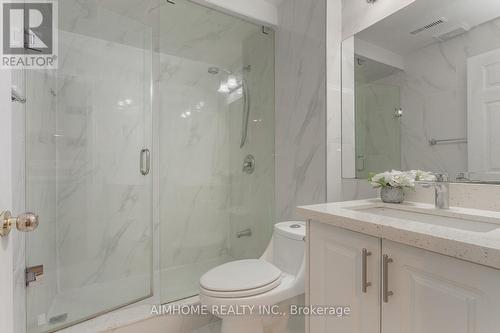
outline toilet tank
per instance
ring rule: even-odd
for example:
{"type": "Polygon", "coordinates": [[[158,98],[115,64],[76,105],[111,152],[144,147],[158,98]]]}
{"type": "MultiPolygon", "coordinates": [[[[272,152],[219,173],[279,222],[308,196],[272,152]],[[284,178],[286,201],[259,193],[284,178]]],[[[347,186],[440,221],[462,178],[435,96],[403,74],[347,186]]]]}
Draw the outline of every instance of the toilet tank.
{"type": "Polygon", "coordinates": [[[273,243],[273,264],[278,267],[282,271],[293,275],[297,275],[303,261],[305,252],[305,243],[306,229],[305,222],[301,221],[291,221],[278,223],[274,226],[273,243]]]}

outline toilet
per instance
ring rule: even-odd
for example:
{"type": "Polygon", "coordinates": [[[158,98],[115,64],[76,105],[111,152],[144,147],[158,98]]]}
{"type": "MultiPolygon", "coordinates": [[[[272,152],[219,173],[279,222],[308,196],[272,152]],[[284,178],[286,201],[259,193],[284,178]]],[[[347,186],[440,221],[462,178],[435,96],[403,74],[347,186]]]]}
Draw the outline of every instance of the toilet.
{"type": "Polygon", "coordinates": [[[239,260],[227,263],[214,268],[203,275],[200,280],[200,301],[214,315],[222,319],[221,333],[264,333],[265,320],[259,309],[269,308],[293,297],[303,294],[305,290],[304,282],[305,276],[305,243],[306,229],[305,222],[300,221],[278,222],[274,227],[273,236],[266,250],[260,259],[239,260]],[[224,313],[220,310],[237,310],[237,313],[224,313]]]}

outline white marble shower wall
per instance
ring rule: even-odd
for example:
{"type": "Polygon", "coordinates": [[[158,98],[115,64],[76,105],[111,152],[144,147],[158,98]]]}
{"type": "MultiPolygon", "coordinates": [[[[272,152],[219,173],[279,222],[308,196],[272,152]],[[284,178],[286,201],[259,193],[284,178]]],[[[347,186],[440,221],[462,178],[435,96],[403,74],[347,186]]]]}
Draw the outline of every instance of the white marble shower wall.
{"type": "Polygon", "coordinates": [[[249,100],[251,105],[248,127],[248,135],[245,145],[240,149],[242,130],[243,108],[243,101],[242,97],[229,105],[229,122],[230,186],[230,253],[232,258],[240,259],[245,258],[257,258],[261,256],[269,242],[275,221],[275,191],[274,187],[275,169],[275,157],[274,152],[275,130],[274,114],[275,103],[274,84],[275,80],[274,59],[274,32],[270,31],[267,35],[259,31],[243,39],[242,56],[244,69],[244,75],[248,81],[249,100]],[[256,161],[255,171],[251,174],[244,173],[242,169],[244,159],[248,154],[252,155],[256,161]],[[236,233],[249,228],[253,231],[251,237],[236,238],[236,233]]]}
{"type": "Polygon", "coordinates": [[[221,76],[208,74],[208,69],[212,64],[161,54],[160,59],[161,74],[159,80],[161,99],[159,131],[160,140],[159,147],[160,165],[159,174],[160,184],[161,258],[160,265],[164,281],[162,299],[166,302],[196,294],[198,280],[206,262],[227,257],[229,253],[229,203],[230,187],[229,183],[228,108],[224,95],[217,93],[221,76]]]}
{"type": "Polygon", "coordinates": [[[280,3],[278,13],[280,25],[277,32],[276,41],[276,185],[277,222],[296,218],[295,207],[301,205],[325,202],[326,198],[326,79],[326,11],[327,1],[321,0],[291,0],[280,3]]]}
{"type": "Polygon", "coordinates": [[[148,121],[150,106],[148,90],[151,82],[147,80],[146,56],[151,51],[69,33],[62,33],[60,43],[62,65],[58,72],[58,86],[54,94],[57,98],[57,133],[55,139],[57,143],[58,177],[57,241],[60,273],[60,290],[64,291],[90,284],[110,281],[139,274],[149,279],[151,261],[144,261],[151,253],[150,222],[140,222],[151,217],[149,177],[142,176],[139,171],[139,152],[147,144],[150,128],[148,121]]]}
{"type": "Polygon", "coordinates": [[[240,257],[258,257],[263,253],[274,219],[274,33],[264,34],[260,26],[184,0],[178,0],[175,5],[167,4],[161,7],[160,56],[160,73],[157,79],[160,99],[158,132],[159,178],[160,259],[162,302],[168,302],[197,294],[201,275],[217,265],[240,257]],[[218,88],[232,76],[240,82],[242,74],[248,79],[251,106],[247,145],[240,150],[243,110],[243,95],[241,87],[233,87],[236,91],[228,93],[218,88]],[[245,154],[254,154],[257,160],[256,172],[252,175],[243,174],[242,165],[245,154]],[[253,237],[236,240],[236,232],[248,228],[252,229],[253,237]]]}
{"type": "MultiPolygon", "coordinates": [[[[42,222],[37,233],[27,237],[27,265],[44,265],[45,271],[44,282],[27,290],[28,330],[35,331],[50,328],[43,321],[67,313],[69,322],[149,295],[151,288],[151,260],[143,260],[151,257],[151,179],[139,173],[139,151],[150,142],[150,74],[151,50],[139,48],[65,31],[59,31],[59,69],[55,71],[29,71],[26,78],[27,92],[27,209],[38,212],[42,222]],[[113,293],[111,287],[119,288],[121,281],[127,286],[127,293],[113,293]],[[116,297],[109,297],[112,292],[116,297]]],[[[143,27],[144,45],[151,45],[150,30],[143,27]]]]}

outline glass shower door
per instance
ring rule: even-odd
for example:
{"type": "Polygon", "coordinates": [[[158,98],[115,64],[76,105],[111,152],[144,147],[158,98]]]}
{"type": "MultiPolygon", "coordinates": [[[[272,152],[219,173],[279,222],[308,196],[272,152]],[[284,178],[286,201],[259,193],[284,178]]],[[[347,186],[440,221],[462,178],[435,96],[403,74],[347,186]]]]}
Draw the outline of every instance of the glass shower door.
{"type": "Polygon", "coordinates": [[[274,180],[275,171],[274,138],[274,31],[186,0],[163,3],[160,9],[161,21],[159,53],[160,71],[158,75],[159,102],[158,140],[159,168],[158,172],[159,186],[160,256],[161,302],[166,303],[196,295],[199,291],[199,279],[207,270],[230,261],[261,256],[269,242],[275,221],[274,180]],[[243,170],[243,162],[249,159],[255,161],[253,170],[243,170]]]}
{"type": "Polygon", "coordinates": [[[401,128],[401,118],[396,115],[396,110],[400,109],[400,87],[391,85],[379,83],[362,83],[356,85],[356,178],[363,179],[367,179],[370,173],[377,173],[401,168],[401,142],[400,138],[401,128]]]}
{"type": "Polygon", "coordinates": [[[152,27],[123,15],[125,3],[111,2],[87,1],[66,0],[59,2],[59,68],[55,70],[25,70],[26,100],[25,108],[26,130],[26,209],[40,215],[40,229],[26,237],[26,264],[29,270],[40,272],[43,265],[43,279],[28,284],[26,294],[27,332],[51,332],[148,297],[152,294],[152,180],[147,168],[147,150],[151,142],[152,27]]]}

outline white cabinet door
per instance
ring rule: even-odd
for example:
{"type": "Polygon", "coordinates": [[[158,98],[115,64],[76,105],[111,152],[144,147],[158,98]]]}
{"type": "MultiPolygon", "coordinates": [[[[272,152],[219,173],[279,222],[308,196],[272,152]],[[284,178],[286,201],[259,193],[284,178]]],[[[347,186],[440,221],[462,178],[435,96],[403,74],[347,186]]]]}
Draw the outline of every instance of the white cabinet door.
{"type": "Polygon", "coordinates": [[[500,271],[427,251],[384,240],[382,247],[382,253],[388,255],[394,261],[388,265],[388,290],[393,292],[387,303],[382,303],[382,333],[491,333],[500,331],[500,271]]]}
{"type": "Polygon", "coordinates": [[[467,112],[468,116],[468,169],[471,174],[472,179],[491,180],[500,180],[500,131],[498,130],[500,127],[500,49],[492,51],[469,58],[467,63],[468,69],[468,108],[467,112]]]}
{"type": "Polygon", "coordinates": [[[310,305],[333,306],[350,306],[351,315],[341,318],[336,318],[332,316],[310,316],[309,321],[309,333],[380,333],[380,269],[381,241],[376,238],[315,222],[311,222],[308,235],[309,245],[309,274],[308,287],[309,295],[308,299],[310,305]],[[372,253],[366,257],[366,281],[371,283],[364,293],[362,289],[363,285],[363,248],[372,253]]]}

